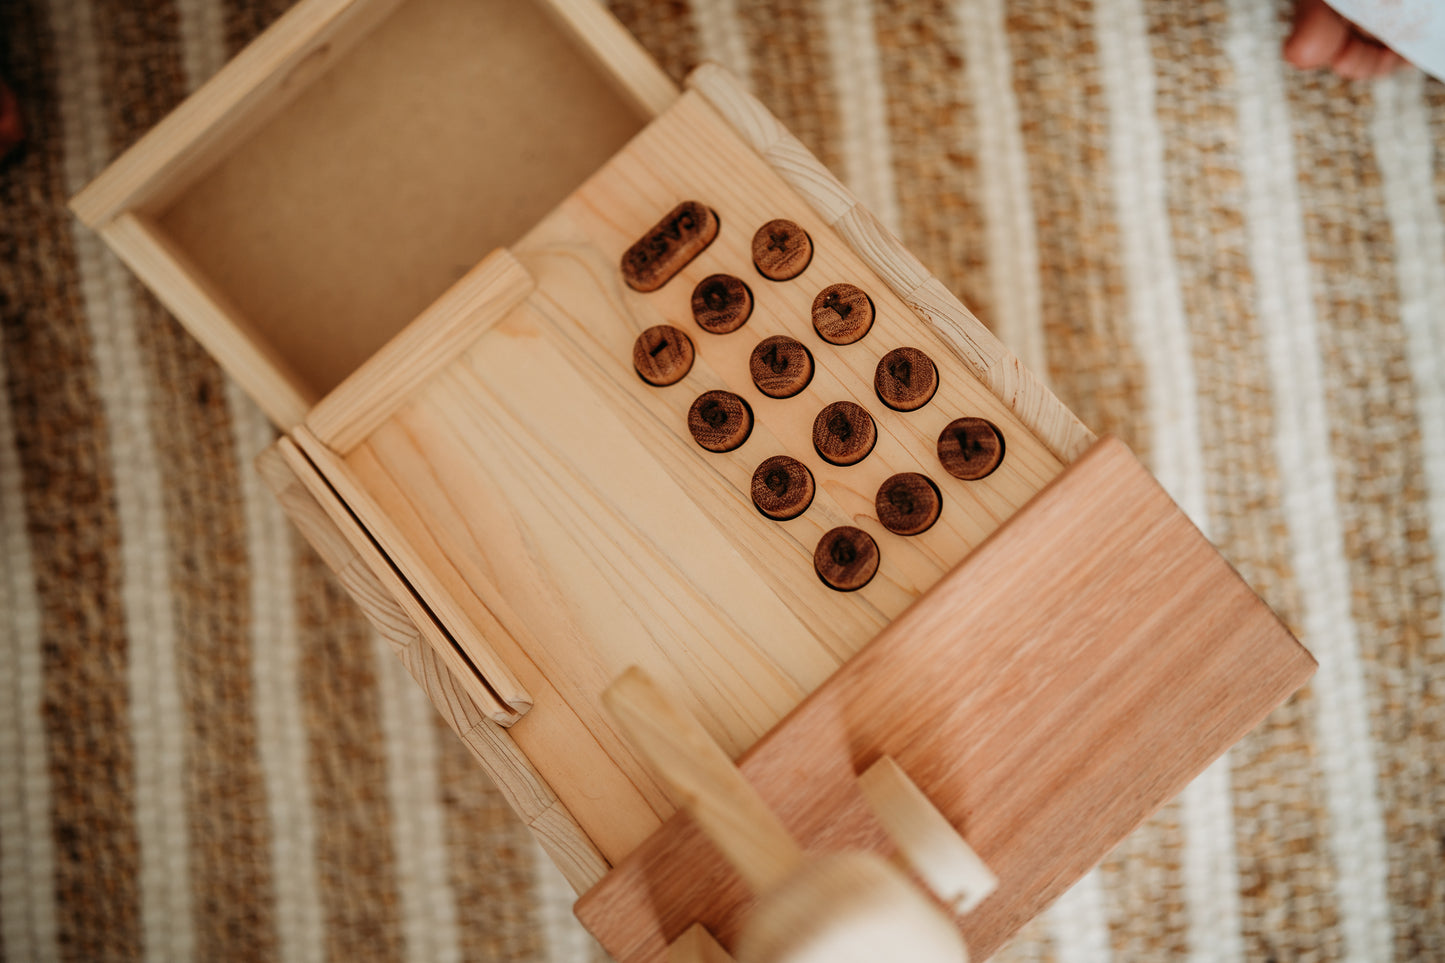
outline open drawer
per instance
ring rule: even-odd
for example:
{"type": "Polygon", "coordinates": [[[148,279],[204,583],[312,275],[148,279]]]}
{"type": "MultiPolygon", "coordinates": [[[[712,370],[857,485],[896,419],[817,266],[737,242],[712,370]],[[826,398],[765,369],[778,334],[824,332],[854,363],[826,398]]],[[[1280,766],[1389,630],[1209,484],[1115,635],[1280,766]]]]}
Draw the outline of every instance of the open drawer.
{"type": "Polygon", "coordinates": [[[578,888],[582,917],[619,959],[655,959],[694,921],[731,943],[743,899],[604,709],[603,691],[630,667],[641,666],[772,796],[807,844],[888,848],[845,788],[856,767],[896,757],[953,823],[979,826],[1001,881],[968,938],[990,950],[1308,677],[1311,660],[1117,442],[1099,442],[764,109],[718,67],[699,68],[680,95],[603,11],[582,1],[314,3],[300,5],[73,202],[288,433],[261,465],[277,493],[578,888]],[[1078,833],[1010,844],[1007,816],[1024,810],[1078,833]],[[1042,732],[1050,764],[1023,780],[1008,775],[1042,732]],[[1165,734],[1177,752],[1165,759],[1143,734],[1165,734]],[[962,771],[989,788],[977,799],[956,781],[962,771]]]}

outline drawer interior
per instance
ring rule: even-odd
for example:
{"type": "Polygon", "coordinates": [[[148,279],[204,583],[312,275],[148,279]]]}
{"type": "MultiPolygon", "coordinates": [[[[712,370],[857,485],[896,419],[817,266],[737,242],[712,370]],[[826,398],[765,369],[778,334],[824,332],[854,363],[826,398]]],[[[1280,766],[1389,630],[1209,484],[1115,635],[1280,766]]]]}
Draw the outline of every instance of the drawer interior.
{"type": "Polygon", "coordinates": [[[643,127],[649,118],[543,3],[518,0],[407,0],[345,51],[318,50],[325,72],[309,77],[302,63],[292,73],[303,89],[178,195],[150,213],[158,230],[238,313],[237,323],[289,367],[312,402],[324,395],[492,249],[514,242],[643,127]]]}

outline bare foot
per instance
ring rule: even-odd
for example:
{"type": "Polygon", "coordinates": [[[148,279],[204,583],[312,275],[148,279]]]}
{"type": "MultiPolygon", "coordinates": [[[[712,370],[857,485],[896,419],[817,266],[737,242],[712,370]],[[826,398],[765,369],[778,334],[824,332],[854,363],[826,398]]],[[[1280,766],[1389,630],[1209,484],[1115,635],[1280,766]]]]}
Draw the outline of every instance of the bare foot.
{"type": "Polygon", "coordinates": [[[1285,60],[1297,67],[1307,69],[1329,66],[1341,77],[1353,80],[1365,80],[1392,73],[1406,64],[1404,58],[1359,29],[1321,0],[1297,0],[1293,31],[1282,48],[1285,60]]]}

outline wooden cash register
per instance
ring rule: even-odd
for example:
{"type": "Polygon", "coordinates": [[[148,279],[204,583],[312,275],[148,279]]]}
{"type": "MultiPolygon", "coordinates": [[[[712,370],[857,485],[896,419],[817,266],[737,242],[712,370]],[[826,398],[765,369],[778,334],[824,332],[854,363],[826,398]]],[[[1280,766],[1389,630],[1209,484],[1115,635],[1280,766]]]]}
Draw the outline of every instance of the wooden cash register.
{"type": "Polygon", "coordinates": [[[1097,440],[769,112],[720,67],[699,67],[681,92],[592,0],[304,0],[72,202],[285,432],[257,465],[287,510],[579,892],[577,916],[624,963],[735,949],[772,872],[756,862],[869,851],[895,860],[978,959],[988,955],[1308,678],[1314,662],[1118,440],[1097,440]]]}

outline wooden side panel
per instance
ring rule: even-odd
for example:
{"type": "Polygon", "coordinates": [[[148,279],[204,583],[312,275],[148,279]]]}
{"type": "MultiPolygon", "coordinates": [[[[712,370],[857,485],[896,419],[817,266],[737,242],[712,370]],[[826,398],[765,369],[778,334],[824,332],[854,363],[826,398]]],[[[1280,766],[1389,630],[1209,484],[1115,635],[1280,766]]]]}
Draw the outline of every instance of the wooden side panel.
{"type": "Polygon", "coordinates": [[[256,461],[258,471],[297,528],[322,557],[423,690],[449,727],[461,738],[518,815],[535,835],[576,891],[581,892],[601,878],[609,866],[590,839],[533,766],[501,727],[490,721],[424,639],[414,622],[353,547],[355,538],[366,536],[358,531],[350,539],[340,531],[344,512],[338,504],[328,513],[282,452],[283,442],[264,451],[256,461]]]}
{"type": "Polygon", "coordinates": [[[1030,371],[869,212],[836,177],[724,69],[710,63],[694,70],[686,85],[702,94],[739,133],[888,284],[895,294],[947,343],[956,356],[986,385],[1065,463],[1077,458],[1095,439],[1091,431],[1030,371]]]}
{"type": "MultiPolygon", "coordinates": [[[[960,923],[974,958],[985,958],[1309,677],[1315,662],[1179,510],[1120,441],[1101,441],[748,752],[740,767],[797,839],[814,850],[861,847],[890,853],[891,845],[857,789],[856,777],[885,753],[895,759],[999,877],[999,889],[960,923]]],[[[668,943],[698,921],[731,946],[748,903],[745,888],[686,817],[675,817],[577,903],[577,915],[622,963],[664,960],[668,943]]]]}

